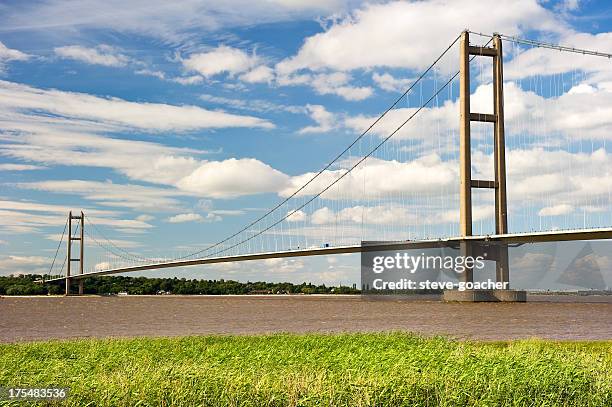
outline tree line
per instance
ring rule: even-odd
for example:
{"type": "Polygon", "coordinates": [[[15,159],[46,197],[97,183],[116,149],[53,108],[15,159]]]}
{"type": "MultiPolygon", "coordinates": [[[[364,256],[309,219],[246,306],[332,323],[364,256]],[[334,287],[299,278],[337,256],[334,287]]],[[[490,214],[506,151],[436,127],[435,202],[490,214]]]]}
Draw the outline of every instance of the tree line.
{"type": "MultiPolygon", "coordinates": [[[[361,291],[353,287],[318,285],[304,282],[300,284],[296,284],[288,282],[279,283],[265,282],[248,282],[244,283],[232,280],[205,280],[178,278],[159,278],[112,276],[102,276],[98,277],[89,277],[84,280],[84,294],[113,295],[124,293],[135,295],[173,294],[183,295],[266,294],[356,294],[361,291]]],[[[56,295],[64,293],[64,282],[40,284],[36,282],[42,279],[42,275],[31,274],[18,276],[0,276],[0,295],[56,295]]]]}

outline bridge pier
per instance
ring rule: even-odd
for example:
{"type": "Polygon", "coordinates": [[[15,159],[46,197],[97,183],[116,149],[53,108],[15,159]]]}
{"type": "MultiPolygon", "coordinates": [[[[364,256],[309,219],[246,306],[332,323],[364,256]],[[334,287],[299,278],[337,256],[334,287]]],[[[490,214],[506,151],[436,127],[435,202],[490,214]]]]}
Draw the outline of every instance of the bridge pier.
{"type": "Polygon", "coordinates": [[[502,290],[467,290],[463,291],[453,290],[445,290],[443,294],[443,300],[446,302],[526,302],[526,291],[518,290],[500,289],[502,290]]]}

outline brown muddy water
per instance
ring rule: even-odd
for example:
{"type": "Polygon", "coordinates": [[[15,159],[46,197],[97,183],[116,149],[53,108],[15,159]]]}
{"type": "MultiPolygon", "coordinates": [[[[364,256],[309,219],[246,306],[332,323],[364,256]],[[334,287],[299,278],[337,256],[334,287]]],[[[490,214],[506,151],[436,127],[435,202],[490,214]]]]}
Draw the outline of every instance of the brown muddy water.
{"type": "Polygon", "coordinates": [[[574,303],[568,296],[553,302],[551,297],[532,297],[528,303],[445,303],[437,301],[377,300],[365,299],[358,296],[297,296],[177,296],[73,297],[0,297],[0,342],[9,342],[96,337],[173,336],[218,334],[259,334],[272,333],[409,331],[427,335],[445,335],[459,339],[502,340],[536,337],[563,340],[579,340],[612,339],[612,300],[608,298],[578,298],[574,303]]]}

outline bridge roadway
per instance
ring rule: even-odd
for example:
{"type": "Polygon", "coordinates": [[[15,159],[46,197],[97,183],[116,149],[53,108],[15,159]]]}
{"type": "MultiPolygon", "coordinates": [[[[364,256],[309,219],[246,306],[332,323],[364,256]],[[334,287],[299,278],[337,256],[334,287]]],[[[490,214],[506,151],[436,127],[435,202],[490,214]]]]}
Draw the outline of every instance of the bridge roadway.
{"type": "MultiPolygon", "coordinates": [[[[540,232],[513,234],[458,237],[440,239],[394,242],[374,242],[370,244],[314,248],[238,255],[224,256],[187,260],[177,260],[116,268],[107,270],[102,270],[80,274],[74,274],[70,276],[71,281],[89,277],[156,269],[192,266],[219,263],[281,258],[315,256],[352,253],[358,253],[368,251],[401,250],[438,247],[438,245],[464,241],[498,242],[512,244],[588,240],[612,239],[612,228],[540,232]]],[[[62,281],[66,279],[65,275],[48,279],[43,282],[62,281]]]]}

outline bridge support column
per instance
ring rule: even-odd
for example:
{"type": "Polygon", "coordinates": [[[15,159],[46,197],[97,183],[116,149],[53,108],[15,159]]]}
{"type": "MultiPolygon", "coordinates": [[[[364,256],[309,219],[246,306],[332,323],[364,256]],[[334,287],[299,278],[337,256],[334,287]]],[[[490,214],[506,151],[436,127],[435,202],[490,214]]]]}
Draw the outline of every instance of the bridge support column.
{"type": "MultiPolygon", "coordinates": [[[[469,31],[464,31],[461,36],[460,45],[460,230],[462,238],[472,236],[472,188],[489,188],[495,190],[495,234],[508,234],[507,219],[506,173],[505,154],[503,78],[503,57],[501,37],[496,33],[493,38],[493,47],[487,47],[469,46],[469,31]],[[494,123],[494,180],[473,180],[471,172],[471,122],[483,122],[494,123]],[[472,113],[470,107],[470,60],[472,56],[489,57],[493,58],[493,114],[479,113],[472,113]]],[[[501,245],[496,251],[496,282],[509,283],[509,267],[507,246],[501,245]]],[[[466,293],[462,295],[449,293],[453,300],[478,301],[486,301],[500,296],[481,293],[477,294],[466,293]]],[[[462,256],[467,256],[474,252],[470,239],[461,241],[460,251],[462,256]]],[[[473,281],[473,270],[469,269],[461,276],[465,282],[473,281]]],[[[514,296],[504,296],[504,298],[514,298],[519,301],[523,300],[524,294],[514,296]]]]}
{"type": "Polygon", "coordinates": [[[67,252],[67,267],[65,283],[65,295],[68,296],[70,295],[71,281],[70,277],[71,273],[71,266],[72,230],[72,213],[70,210],[68,218],[68,229],[67,252]]]}
{"type": "MultiPolygon", "coordinates": [[[[68,218],[68,229],[67,252],[67,264],[65,284],[65,296],[71,295],[71,286],[72,278],[71,280],[72,264],[74,262],[79,262],[79,274],[83,274],[84,264],[84,215],[81,210],[80,216],[74,216],[71,211],[68,218]],[[72,246],[72,241],[79,241],[79,258],[72,258],[73,253],[72,246]],[[73,220],[79,220],[80,233],[78,237],[73,237],[73,220]]],[[[83,280],[79,278],[78,285],[78,294],[82,295],[84,291],[83,280]]]]}
{"type": "MultiPolygon", "coordinates": [[[[83,274],[84,270],[84,215],[81,210],[80,221],[80,247],[79,270],[79,274],[83,274]]],[[[79,278],[78,284],[79,282],[78,294],[83,296],[84,290],[84,280],[79,278]]]]}
{"type": "MultiPolygon", "coordinates": [[[[507,214],[506,175],[505,152],[504,109],[503,84],[503,54],[501,37],[495,33],[493,40],[493,48],[496,50],[497,54],[493,59],[494,114],[496,119],[494,126],[494,159],[495,181],[495,218],[496,234],[508,234],[507,214]]],[[[509,272],[508,249],[507,245],[503,245],[499,247],[499,255],[496,264],[496,278],[498,282],[505,282],[509,283],[509,272]]]]}
{"type": "MultiPolygon", "coordinates": [[[[471,191],[471,140],[470,117],[470,78],[469,61],[470,57],[469,48],[469,33],[465,30],[462,34],[460,42],[460,232],[462,237],[472,236],[472,214],[471,191]]],[[[465,240],[460,243],[460,256],[467,256],[471,253],[469,240],[465,240]]],[[[463,281],[468,282],[473,281],[472,269],[466,269],[462,275],[463,281]]]]}

